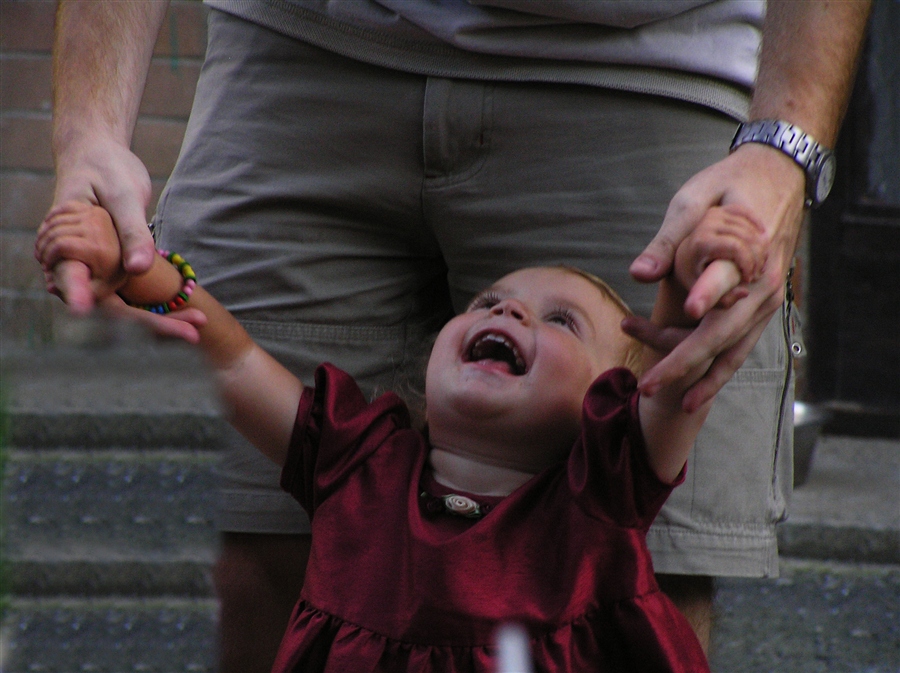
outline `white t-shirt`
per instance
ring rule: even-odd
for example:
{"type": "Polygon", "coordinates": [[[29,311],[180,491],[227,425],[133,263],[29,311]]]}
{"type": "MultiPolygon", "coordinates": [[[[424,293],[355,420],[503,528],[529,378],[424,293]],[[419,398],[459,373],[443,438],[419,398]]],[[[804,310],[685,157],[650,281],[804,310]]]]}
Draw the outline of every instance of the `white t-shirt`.
{"type": "Polygon", "coordinates": [[[206,0],[208,5],[326,49],[368,63],[419,74],[497,80],[577,83],[666,96],[706,105],[742,120],[746,115],[750,90],[755,82],[765,0],[206,0]]]}

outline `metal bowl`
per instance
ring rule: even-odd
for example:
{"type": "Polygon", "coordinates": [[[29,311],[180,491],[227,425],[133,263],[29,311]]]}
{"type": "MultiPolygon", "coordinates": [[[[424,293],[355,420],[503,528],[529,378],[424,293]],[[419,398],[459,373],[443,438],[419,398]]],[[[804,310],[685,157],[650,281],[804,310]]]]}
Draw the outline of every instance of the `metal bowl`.
{"type": "Polygon", "coordinates": [[[821,407],[808,403],[796,401],[793,408],[794,418],[794,487],[804,484],[808,476],[816,444],[822,428],[829,418],[829,412],[821,407]]]}

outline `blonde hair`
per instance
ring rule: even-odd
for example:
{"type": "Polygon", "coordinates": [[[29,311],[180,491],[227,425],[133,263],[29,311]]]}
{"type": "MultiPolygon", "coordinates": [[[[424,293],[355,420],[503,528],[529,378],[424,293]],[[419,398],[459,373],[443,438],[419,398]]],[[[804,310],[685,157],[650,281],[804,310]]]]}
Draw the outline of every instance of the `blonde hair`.
{"type": "MultiPolygon", "coordinates": [[[[623,317],[633,316],[634,312],[615,290],[605,281],[598,276],[577,267],[566,265],[558,265],[557,268],[581,277],[595,286],[621,313],[623,317]]],[[[644,344],[623,333],[628,343],[625,353],[620,365],[629,369],[637,375],[641,374],[641,355],[644,344]]]]}

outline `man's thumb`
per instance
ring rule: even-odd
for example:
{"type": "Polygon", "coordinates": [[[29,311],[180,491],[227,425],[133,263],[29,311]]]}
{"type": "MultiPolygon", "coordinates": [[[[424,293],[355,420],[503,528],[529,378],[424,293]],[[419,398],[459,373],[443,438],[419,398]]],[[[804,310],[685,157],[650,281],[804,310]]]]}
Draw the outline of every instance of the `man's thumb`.
{"type": "Polygon", "coordinates": [[[122,250],[123,267],[130,274],[140,274],[148,270],[152,264],[155,251],[154,241],[143,217],[124,219],[119,219],[113,212],[113,219],[117,229],[122,250]]]}
{"type": "Polygon", "coordinates": [[[632,263],[629,270],[633,278],[640,282],[657,282],[667,275],[672,267],[674,260],[675,247],[669,239],[657,235],[632,263]]]}

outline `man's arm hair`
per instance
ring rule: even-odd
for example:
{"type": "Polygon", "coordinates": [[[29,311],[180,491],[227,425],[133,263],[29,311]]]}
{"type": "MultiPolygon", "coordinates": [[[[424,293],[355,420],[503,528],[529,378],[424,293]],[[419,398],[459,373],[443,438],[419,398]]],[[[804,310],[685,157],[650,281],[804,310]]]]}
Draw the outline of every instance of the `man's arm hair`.
{"type": "Polygon", "coordinates": [[[750,120],[770,118],[782,119],[798,126],[826,147],[833,147],[847,106],[871,5],[870,0],[813,1],[768,0],[766,17],[764,22],[759,71],[750,109],[750,120]]]}
{"type": "Polygon", "coordinates": [[[61,0],[57,8],[53,58],[53,103],[54,111],[53,144],[55,154],[64,153],[74,140],[85,133],[100,130],[128,147],[135,124],[155,42],[169,3],[159,0],[130,0],[126,2],[88,2],[77,0],[61,0]]]}

